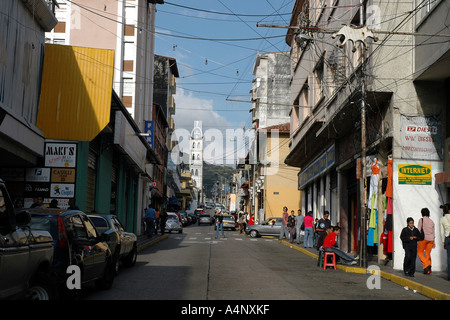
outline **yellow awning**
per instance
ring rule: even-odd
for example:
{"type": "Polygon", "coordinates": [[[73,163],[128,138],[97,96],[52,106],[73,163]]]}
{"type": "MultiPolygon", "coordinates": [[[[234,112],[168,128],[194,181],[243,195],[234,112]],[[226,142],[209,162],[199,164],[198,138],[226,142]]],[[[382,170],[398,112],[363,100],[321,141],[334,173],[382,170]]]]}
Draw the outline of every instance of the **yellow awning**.
{"type": "Polygon", "coordinates": [[[91,141],[99,134],[110,121],[110,116],[114,63],[114,50],[109,50],[49,44],[45,44],[45,52],[37,124],[44,134],[46,138],[66,140],[91,141]]]}

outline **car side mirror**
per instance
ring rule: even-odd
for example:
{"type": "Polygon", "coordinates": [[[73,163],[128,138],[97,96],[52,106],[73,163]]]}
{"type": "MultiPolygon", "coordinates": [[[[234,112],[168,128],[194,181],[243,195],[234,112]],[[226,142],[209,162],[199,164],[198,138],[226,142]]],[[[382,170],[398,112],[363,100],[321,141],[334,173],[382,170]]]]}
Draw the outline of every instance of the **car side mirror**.
{"type": "Polygon", "coordinates": [[[17,213],[15,217],[17,222],[18,226],[23,226],[28,225],[31,221],[31,216],[29,212],[24,210],[17,213]]]}

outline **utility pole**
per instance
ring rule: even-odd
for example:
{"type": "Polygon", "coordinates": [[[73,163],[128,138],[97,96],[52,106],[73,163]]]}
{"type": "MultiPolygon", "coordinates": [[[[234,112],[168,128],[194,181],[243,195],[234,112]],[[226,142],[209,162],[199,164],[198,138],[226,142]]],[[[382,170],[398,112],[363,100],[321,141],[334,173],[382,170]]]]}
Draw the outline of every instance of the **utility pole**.
{"type": "MultiPolygon", "coordinates": [[[[360,266],[366,268],[367,264],[366,227],[366,209],[365,202],[366,192],[365,188],[366,178],[366,116],[365,93],[366,90],[365,85],[365,48],[361,45],[361,61],[362,59],[361,67],[361,115],[361,168],[362,172],[360,176],[360,238],[360,266]]],[[[360,26],[364,27],[364,10],[363,0],[360,0],[360,26]]]]}

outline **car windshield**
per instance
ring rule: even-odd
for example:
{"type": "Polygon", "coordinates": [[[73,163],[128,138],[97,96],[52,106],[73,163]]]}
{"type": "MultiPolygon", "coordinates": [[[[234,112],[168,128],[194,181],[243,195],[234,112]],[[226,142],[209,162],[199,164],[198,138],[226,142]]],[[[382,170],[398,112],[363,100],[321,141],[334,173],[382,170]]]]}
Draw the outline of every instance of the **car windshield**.
{"type": "Polygon", "coordinates": [[[175,215],[168,215],[168,220],[176,220],[179,218],[175,215]]]}
{"type": "Polygon", "coordinates": [[[234,222],[234,217],[232,216],[223,216],[223,220],[229,220],[234,222]]]}
{"type": "Polygon", "coordinates": [[[89,216],[90,219],[94,225],[100,232],[101,233],[109,229],[109,227],[107,221],[103,217],[89,216]]]}

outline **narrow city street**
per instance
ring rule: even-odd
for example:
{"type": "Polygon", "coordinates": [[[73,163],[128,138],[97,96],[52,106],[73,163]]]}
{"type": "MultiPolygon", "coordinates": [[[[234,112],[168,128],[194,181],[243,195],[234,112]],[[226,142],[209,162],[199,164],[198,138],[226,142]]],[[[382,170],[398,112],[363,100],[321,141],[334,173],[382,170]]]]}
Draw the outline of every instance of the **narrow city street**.
{"type": "Polygon", "coordinates": [[[185,228],[182,234],[169,234],[168,238],[141,252],[135,266],[129,269],[122,269],[117,277],[111,290],[105,291],[92,290],[85,294],[84,300],[226,300],[236,302],[243,300],[260,300],[269,302],[273,300],[408,300],[421,300],[427,298],[381,278],[380,289],[368,289],[366,283],[369,275],[346,273],[341,270],[323,270],[317,266],[316,260],[280,243],[276,237],[263,237],[254,239],[235,231],[225,231],[226,237],[215,239],[214,226],[203,226],[192,225],[185,228]]]}

